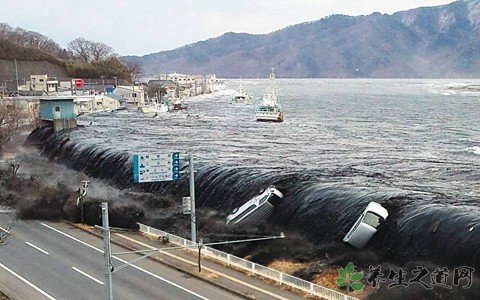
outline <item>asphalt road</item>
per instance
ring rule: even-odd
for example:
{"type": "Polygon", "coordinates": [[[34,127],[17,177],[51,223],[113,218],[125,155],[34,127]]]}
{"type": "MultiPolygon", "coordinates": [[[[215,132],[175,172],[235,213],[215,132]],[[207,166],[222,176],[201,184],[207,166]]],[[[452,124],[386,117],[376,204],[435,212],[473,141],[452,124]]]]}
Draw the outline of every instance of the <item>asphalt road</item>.
{"type": "MultiPolygon", "coordinates": [[[[27,221],[17,220],[6,243],[0,247],[0,289],[14,299],[103,299],[105,295],[104,275],[103,266],[103,241],[98,238],[64,223],[59,223],[44,221],[27,221]]],[[[200,280],[150,260],[143,260],[133,266],[129,266],[113,274],[114,299],[240,299],[236,295],[200,280]]],[[[140,256],[132,254],[113,257],[112,262],[117,268],[126,261],[130,261],[140,256]]],[[[0,214],[0,227],[4,228],[11,219],[11,215],[0,214]]],[[[126,251],[126,250],[112,244],[112,253],[126,251]]]]}

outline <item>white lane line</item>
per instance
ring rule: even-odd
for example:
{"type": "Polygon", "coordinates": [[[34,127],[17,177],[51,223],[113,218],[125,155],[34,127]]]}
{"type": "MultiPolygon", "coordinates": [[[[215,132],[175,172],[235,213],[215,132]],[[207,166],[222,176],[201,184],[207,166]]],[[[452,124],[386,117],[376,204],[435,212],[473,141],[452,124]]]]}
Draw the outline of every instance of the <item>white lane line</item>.
{"type": "MultiPolygon", "coordinates": [[[[205,266],[202,266],[202,269],[204,269],[218,275],[237,283],[238,283],[247,287],[253,289],[277,299],[288,300],[288,299],[274,293],[261,288],[243,281],[234,277],[227,275],[219,271],[209,268],[205,266]]],[[[165,251],[160,251],[160,253],[191,265],[196,266],[198,264],[191,261],[165,251]]],[[[123,238],[130,241],[151,249],[160,249],[151,246],[142,242],[119,233],[114,233],[115,235],[123,238]]]]}
{"type": "Polygon", "coordinates": [[[87,277],[92,280],[102,285],[105,284],[99,280],[98,280],[92,276],[86,273],[75,267],[72,267],[72,269],[87,277]]]}
{"type": "MultiPolygon", "coordinates": [[[[185,288],[177,284],[159,276],[146,270],[134,265],[130,265],[134,268],[144,273],[149,275],[162,281],[178,288],[184,291],[201,299],[205,300],[209,300],[209,299],[196,293],[185,288]]],[[[86,246],[99,252],[103,253],[103,250],[100,249],[93,246],[74,237],[55,228],[44,223],[39,223],[42,225],[58,233],[78,242],[86,246]]],[[[123,263],[128,263],[127,261],[112,255],[112,258],[114,258],[123,263]]]]}
{"type": "Polygon", "coordinates": [[[28,242],[25,242],[26,244],[43,253],[47,255],[48,255],[50,254],[46,251],[37,246],[34,245],[28,242]]]}
{"type": "Polygon", "coordinates": [[[22,277],[7,267],[0,263],[0,267],[1,267],[19,279],[43,295],[47,298],[51,300],[56,300],[56,299],[45,292],[30,282],[26,279],[22,277]]]}
{"type": "Polygon", "coordinates": [[[12,234],[11,233],[10,231],[5,229],[1,227],[0,226],[0,230],[8,234],[12,234]]]}

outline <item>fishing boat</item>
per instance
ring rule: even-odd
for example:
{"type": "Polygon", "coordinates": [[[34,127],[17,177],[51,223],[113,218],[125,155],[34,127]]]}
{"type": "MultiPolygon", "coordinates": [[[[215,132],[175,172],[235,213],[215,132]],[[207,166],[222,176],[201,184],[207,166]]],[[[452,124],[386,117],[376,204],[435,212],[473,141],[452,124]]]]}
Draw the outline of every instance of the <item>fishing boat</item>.
{"type": "Polygon", "coordinates": [[[240,103],[244,103],[248,104],[252,103],[252,99],[251,98],[246,92],[242,84],[240,84],[238,89],[233,99],[234,102],[240,103]]]}
{"type": "Polygon", "coordinates": [[[153,100],[149,103],[138,107],[138,110],[143,113],[148,115],[149,116],[157,116],[161,113],[165,113],[169,110],[168,105],[162,102],[158,101],[157,97],[155,102],[153,100]]]}
{"type": "Polygon", "coordinates": [[[188,107],[186,103],[180,99],[179,98],[174,98],[169,106],[169,109],[172,111],[180,110],[184,110],[188,109],[188,107]]]}
{"type": "Polygon", "coordinates": [[[141,112],[145,114],[150,117],[158,117],[159,115],[168,111],[168,106],[167,106],[164,104],[146,104],[148,105],[139,106],[138,109],[141,112]]]}
{"type": "Polygon", "coordinates": [[[284,113],[282,110],[277,98],[277,92],[275,76],[273,67],[270,76],[269,81],[269,85],[267,90],[263,97],[261,105],[257,107],[256,112],[256,121],[273,122],[284,122],[284,113]]]}

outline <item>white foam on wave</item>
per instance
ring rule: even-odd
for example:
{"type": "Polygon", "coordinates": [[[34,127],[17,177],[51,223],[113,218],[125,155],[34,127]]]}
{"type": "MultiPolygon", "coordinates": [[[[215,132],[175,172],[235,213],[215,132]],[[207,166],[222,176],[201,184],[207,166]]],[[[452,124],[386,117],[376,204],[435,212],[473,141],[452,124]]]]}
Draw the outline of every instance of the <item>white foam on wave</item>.
{"type": "Polygon", "coordinates": [[[16,213],[16,210],[13,209],[9,207],[5,206],[0,206],[0,214],[9,214],[16,213]]]}
{"type": "Polygon", "coordinates": [[[465,150],[471,153],[473,153],[477,155],[480,155],[480,147],[476,146],[472,146],[474,147],[470,147],[465,150]]]}

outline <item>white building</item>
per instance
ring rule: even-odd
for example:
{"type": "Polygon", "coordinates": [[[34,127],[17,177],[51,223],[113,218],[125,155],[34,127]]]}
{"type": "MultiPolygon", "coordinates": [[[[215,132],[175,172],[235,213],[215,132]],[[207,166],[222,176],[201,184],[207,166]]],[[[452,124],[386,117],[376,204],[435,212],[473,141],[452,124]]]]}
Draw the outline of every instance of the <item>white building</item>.
{"type": "Polygon", "coordinates": [[[108,96],[108,94],[103,95],[80,96],[76,96],[74,100],[75,108],[75,112],[78,114],[85,114],[97,112],[102,111],[107,111],[116,110],[122,108],[120,101],[108,96]]]}
{"type": "Polygon", "coordinates": [[[47,84],[48,76],[46,75],[30,75],[30,90],[42,90],[47,91],[47,84]]]}
{"type": "Polygon", "coordinates": [[[165,74],[161,74],[159,79],[162,80],[170,80],[181,85],[194,84],[196,80],[195,75],[181,74],[174,72],[175,73],[165,74]]]}
{"type": "Polygon", "coordinates": [[[144,91],[143,86],[117,86],[114,91],[113,93],[125,99],[126,101],[127,106],[131,106],[133,105],[135,106],[144,105],[146,97],[146,95],[144,91]]]}
{"type": "Polygon", "coordinates": [[[36,91],[45,91],[49,94],[53,94],[58,92],[59,82],[56,78],[51,78],[47,76],[49,75],[43,74],[41,75],[30,75],[30,80],[29,87],[22,87],[21,89],[25,89],[36,91]]]}
{"type": "Polygon", "coordinates": [[[58,92],[59,82],[56,78],[48,78],[47,80],[47,84],[46,89],[47,93],[56,93],[58,92]]]}

